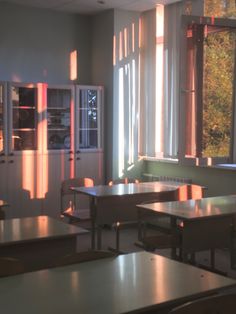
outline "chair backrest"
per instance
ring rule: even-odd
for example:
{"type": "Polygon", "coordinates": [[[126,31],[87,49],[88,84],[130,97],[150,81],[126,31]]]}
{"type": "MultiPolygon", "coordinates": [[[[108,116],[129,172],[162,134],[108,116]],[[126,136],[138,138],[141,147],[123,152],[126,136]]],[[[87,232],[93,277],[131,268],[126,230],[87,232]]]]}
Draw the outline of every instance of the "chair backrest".
{"type": "Polygon", "coordinates": [[[184,201],[190,199],[200,199],[202,198],[204,194],[204,190],[205,188],[201,186],[192,184],[188,184],[181,186],[178,188],[176,197],[178,201],[184,201]]]}
{"type": "Polygon", "coordinates": [[[57,258],[57,260],[54,264],[53,262],[53,267],[59,267],[68,265],[72,264],[85,262],[100,259],[113,257],[117,257],[115,256],[119,255],[111,251],[105,251],[100,250],[96,251],[86,251],[78,252],[76,253],[63,256],[61,258],[57,258]]]}
{"type": "Polygon", "coordinates": [[[94,186],[94,182],[93,179],[85,177],[86,178],[73,178],[64,180],[61,185],[61,214],[63,214],[65,210],[64,209],[64,196],[73,196],[72,199],[67,200],[67,205],[69,202],[69,207],[65,209],[67,210],[65,211],[69,210],[69,211],[74,209],[75,207],[76,209],[76,193],[75,193],[69,188],[74,187],[92,187],[94,186]]]}
{"type": "Polygon", "coordinates": [[[109,182],[108,185],[111,186],[117,184],[122,184],[135,183],[139,183],[139,180],[138,179],[130,178],[125,177],[127,178],[116,179],[109,182]]]}
{"type": "Polygon", "coordinates": [[[61,187],[61,194],[64,195],[69,195],[73,194],[73,191],[69,189],[72,187],[90,187],[94,186],[94,182],[93,179],[89,178],[70,178],[72,179],[67,179],[62,182],[61,187]]]}
{"type": "Polygon", "coordinates": [[[14,275],[19,274],[24,272],[24,267],[23,263],[19,260],[14,258],[8,257],[0,257],[0,277],[2,277],[14,275]]]}
{"type": "Polygon", "coordinates": [[[170,311],[170,314],[234,314],[236,311],[236,295],[234,294],[223,294],[221,295],[211,296],[206,298],[202,298],[195,301],[189,302],[175,308],[170,311]]]}

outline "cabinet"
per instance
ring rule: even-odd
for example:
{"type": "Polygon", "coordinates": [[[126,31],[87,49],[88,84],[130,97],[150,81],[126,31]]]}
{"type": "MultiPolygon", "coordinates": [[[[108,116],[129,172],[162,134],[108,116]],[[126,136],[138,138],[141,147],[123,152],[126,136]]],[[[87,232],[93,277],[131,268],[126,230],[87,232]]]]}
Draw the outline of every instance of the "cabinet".
{"type": "Polygon", "coordinates": [[[103,91],[102,87],[86,86],[51,86],[41,83],[36,84],[0,83],[0,165],[3,176],[0,180],[0,197],[8,201],[11,206],[8,217],[18,217],[45,214],[58,217],[60,209],[60,188],[62,180],[77,176],[88,176],[93,177],[97,185],[103,183],[102,122],[102,113],[103,91]]]}
{"type": "Polygon", "coordinates": [[[37,146],[38,126],[37,115],[38,117],[37,106],[37,86],[33,84],[27,85],[12,84],[0,83],[1,105],[1,143],[0,164],[1,168],[0,189],[0,197],[9,203],[10,207],[7,211],[7,217],[26,216],[32,216],[40,214],[41,210],[41,201],[36,196],[37,182],[36,178],[37,168],[36,164],[38,156],[37,146]]]}

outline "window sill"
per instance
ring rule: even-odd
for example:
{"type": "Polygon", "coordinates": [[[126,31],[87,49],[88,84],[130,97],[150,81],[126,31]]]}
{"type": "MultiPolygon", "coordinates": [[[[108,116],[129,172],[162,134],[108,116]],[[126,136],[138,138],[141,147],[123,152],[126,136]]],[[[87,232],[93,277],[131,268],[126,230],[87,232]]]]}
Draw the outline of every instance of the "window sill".
{"type": "Polygon", "coordinates": [[[143,156],[142,159],[146,161],[152,161],[156,162],[167,163],[178,164],[179,160],[178,162],[178,159],[168,158],[163,158],[151,157],[143,156]]]}
{"type": "Polygon", "coordinates": [[[228,170],[233,171],[231,170],[236,170],[236,164],[215,164],[217,165],[213,165],[212,168],[221,169],[228,170]]]}

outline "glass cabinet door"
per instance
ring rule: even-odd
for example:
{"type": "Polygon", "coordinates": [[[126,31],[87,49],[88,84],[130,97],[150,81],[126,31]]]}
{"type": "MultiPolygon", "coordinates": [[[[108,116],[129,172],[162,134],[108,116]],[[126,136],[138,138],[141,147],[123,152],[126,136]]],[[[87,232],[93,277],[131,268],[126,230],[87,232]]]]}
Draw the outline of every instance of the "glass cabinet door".
{"type": "Polygon", "coordinates": [[[13,151],[36,150],[37,148],[37,92],[37,88],[32,86],[26,87],[28,86],[22,87],[24,86],[13,85],[11,88],[12,119],[11,135],[11,150],[13,151]]]}
{"type": "Polygon", "coordinates": [[[47,130],[48,134],[47,138],[48,138],[47,146],[48,150],[57,150],[66,149],[71,150],[71,113],[72,93],[70,88],[66,89],[60,88],[48,88],[47,93],[47,130]]]}
{"type": "Polygon", "coordinates": [[[76,142],[80,149],[96,149],[101,148],[101,111],[103,91],[102,87],[93,87],[79,86],[77,91],[78,99],[78,118],[77,137],[79,142],[76,142]]]}

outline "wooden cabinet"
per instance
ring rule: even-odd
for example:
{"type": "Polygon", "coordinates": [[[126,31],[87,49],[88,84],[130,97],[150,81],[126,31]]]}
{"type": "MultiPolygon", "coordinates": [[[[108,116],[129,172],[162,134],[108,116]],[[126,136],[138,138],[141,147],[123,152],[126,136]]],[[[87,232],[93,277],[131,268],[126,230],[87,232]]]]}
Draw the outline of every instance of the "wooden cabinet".
{"type": "Polygon", "coordinates": [[[11,206],[7,217],[19,217],[45,214],[57,217],[60,211],[60,187],[63,180],[78,176],[88,176],[93,177],[97,185],[103,183],[102,122],[102,111],[103,91],[102,87],[68,86],[49,86],[43,83],[35,84],[24,84],[12,83],[7,85],[3,82],[0,86],[0,168],[2,175],[0,182],[0,198],[5,199],[11,206]]]}

